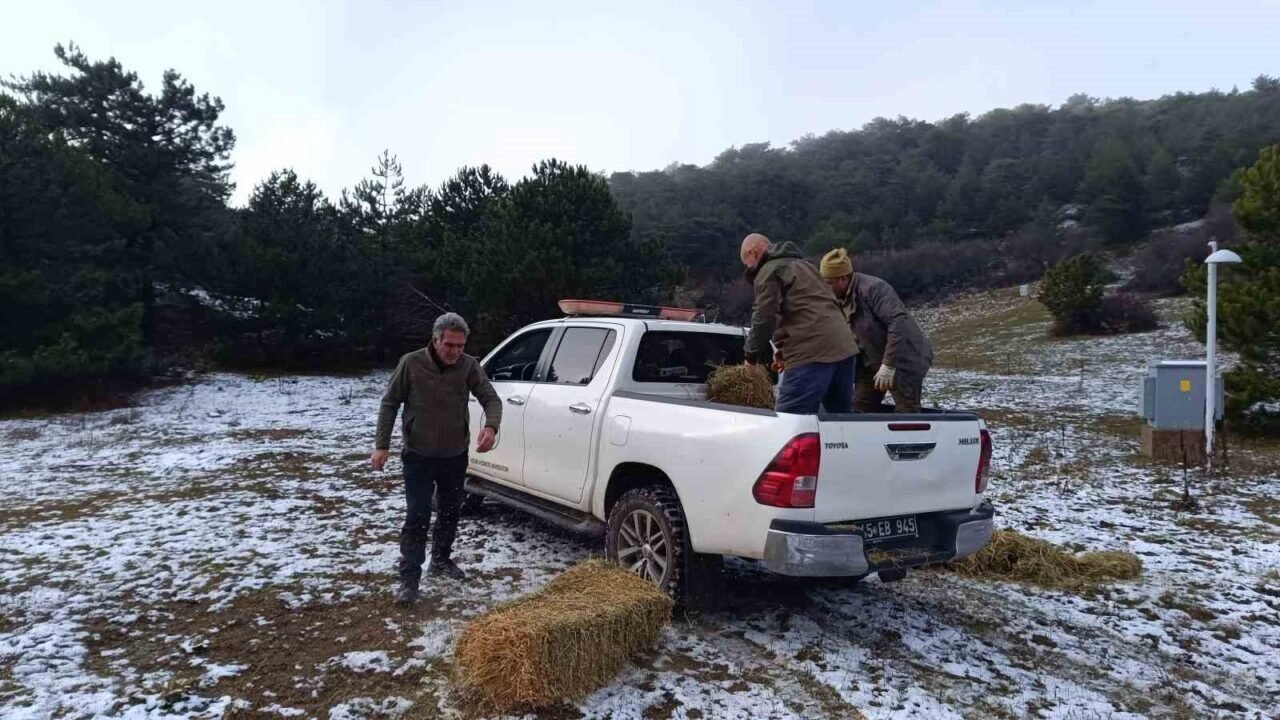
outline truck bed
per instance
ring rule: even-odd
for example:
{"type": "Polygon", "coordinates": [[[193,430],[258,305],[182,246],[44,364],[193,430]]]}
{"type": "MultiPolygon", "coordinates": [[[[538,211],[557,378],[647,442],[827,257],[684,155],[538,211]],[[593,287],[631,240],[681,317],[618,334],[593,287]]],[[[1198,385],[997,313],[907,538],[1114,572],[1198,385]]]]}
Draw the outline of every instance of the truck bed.
{"type": "Polygon", "coordinates": [[[913,414],[796,415],[716,403],[688,396],[619,390],[610,397],[600,460],[602,470],[624,462],[648,463],[670,475],[689,518],[689,529],[695,551],[761,558],[765,534],[774,519],[840,525],[872,519],[899,517],[976,508],[982,502],[974,484],[980,456],[981,419],[969,412],[934,410],[913,414]],[[751,488],[774,457],[792,438],[815,433],[821,438],[821,455],[815,502],[813,508],[778,508],[757,503],[751,488]]]}

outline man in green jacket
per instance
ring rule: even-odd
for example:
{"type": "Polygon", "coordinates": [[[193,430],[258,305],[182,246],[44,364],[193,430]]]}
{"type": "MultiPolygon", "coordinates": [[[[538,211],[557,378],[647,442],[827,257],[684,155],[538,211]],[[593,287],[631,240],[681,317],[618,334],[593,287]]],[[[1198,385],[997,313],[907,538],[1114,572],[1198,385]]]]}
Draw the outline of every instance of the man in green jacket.
{"type": "Polygon", "coordinates": [[[792,242],[772,246],[764,235],[750,234],[742,242],[741,259],[755,291],[750,331],[744,346],[747,363],[767,364],[775,358],[769,341],[775,344],[785,366],[780,379],[775,406],[778,413],[817,414],[820,406],[833,413],[851,413],[853,377],[858,346],[837,302],[813,265],[807,261],[792,242]]]}
{"type": "Polygon", "coordinates": [[[821,273],[838,299],[862,350],[856,373],[853,404],[858,412],[877,412],[887,392],[892,392],[896,412],[920,412],[922,408],[922,387],[924,378],[934,359],[930,342],[891,286],[880,278],[855,272],[847,251],[841,248],[827,252],[820,264],[821,273]]]}
{"type": "Polygon", "coordinates": [[[486,421],[477,443],[477,451],[483,453],[493,449],[502,414],[502,402],[476,359],[463,353],[469,331],[464,319],[448,312],[435,320],[432,341],[427,347],[402,356],[390,380],[380,406],[372,464],[374,470],[382,470],[388,457],[392,429],[398,409],[403,405],[402,428],[403,445],[402,456],[407,512],[400,534],[399,587],[394,598],[397,605],[411,606],[417,599],[431,517],[433,492],[439,504],[437,521],[432,536],[432,557],[427,573],[462,580],[466,576],[451,559],[452,545],[455,539],[468,460],[469,434],[468,394],[476,396],[483,408],[486,421]]]}

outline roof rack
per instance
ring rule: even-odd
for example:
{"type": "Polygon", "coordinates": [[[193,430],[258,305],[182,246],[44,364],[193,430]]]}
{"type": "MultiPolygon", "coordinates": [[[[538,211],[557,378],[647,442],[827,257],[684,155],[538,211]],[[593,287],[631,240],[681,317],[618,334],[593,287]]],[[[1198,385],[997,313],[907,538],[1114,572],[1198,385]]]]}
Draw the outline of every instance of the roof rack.
{"type": "Polygon", "coordinates": [[[558,303],[560,309],[567,316],[575,317],[580,316],[649,318],[682,321],[692,321],[703,320],[703,312],[692,308],[681,308],[635,304],[607,301],[564,299],[558,303]]]}

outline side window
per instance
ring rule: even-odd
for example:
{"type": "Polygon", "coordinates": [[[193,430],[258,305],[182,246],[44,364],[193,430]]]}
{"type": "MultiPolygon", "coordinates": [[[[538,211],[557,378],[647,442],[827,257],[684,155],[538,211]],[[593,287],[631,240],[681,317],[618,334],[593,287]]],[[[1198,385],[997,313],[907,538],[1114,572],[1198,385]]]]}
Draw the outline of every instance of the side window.
{"type": "Polygon", "coordinates": [[[491,381],[533,381],[538,361],[553,330],[549,328],[528,332],[512,340],[490,359],[484,366],[485,373],[491,381]]]}
{"type": "Polygon", "coordinates": [[[589,384],[603,363],[615,341],[616,331],[600,328],[569,328],[564,333],[557,349],[546,381],[550,383],[581,386],[589,384]]]}

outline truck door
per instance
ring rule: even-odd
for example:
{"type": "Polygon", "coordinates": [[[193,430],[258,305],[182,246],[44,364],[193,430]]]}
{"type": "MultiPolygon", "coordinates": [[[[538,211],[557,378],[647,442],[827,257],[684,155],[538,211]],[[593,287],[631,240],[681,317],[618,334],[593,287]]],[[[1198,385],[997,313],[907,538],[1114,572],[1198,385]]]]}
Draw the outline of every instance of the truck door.
{"type": "Polygon", "coordinates": [[[581,503],[590,460],[595,441],[596,422],[620,345],[617,341],[618,331],[605,326],[567,327],[557,343],[546,377],[533,388],[525,409],[525,445],[524,482],[527,490],[574,504],[581,503]]]}
{"type": "MultiPolygon", "coordinates": [[[[485,372],[503,403],[503,416],[495,448],[488,453],[480,454],[471,449],[468,472],[482,477],[518,487],[522,485],[522,468],[524,463],[525,445],[524,439],[526,406],[530,392],[534,386],[535,374],[552,333],[552,328],[540,328],[515,335],[489,357],[484,366],[485,372]]],[[[484,413],[475,398],[471,396],[469,408],[471,436],[473,444],[484,424],[484,413]]]]}

